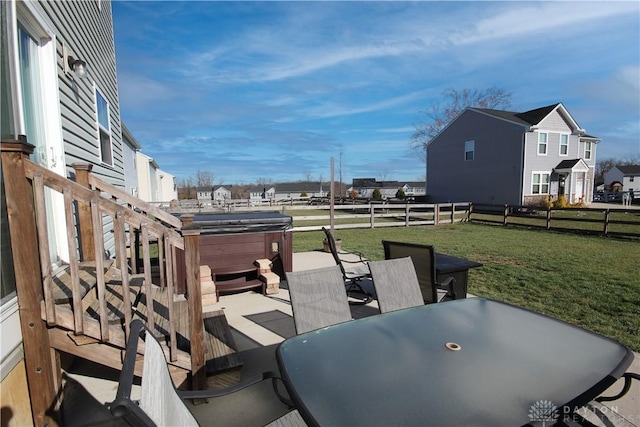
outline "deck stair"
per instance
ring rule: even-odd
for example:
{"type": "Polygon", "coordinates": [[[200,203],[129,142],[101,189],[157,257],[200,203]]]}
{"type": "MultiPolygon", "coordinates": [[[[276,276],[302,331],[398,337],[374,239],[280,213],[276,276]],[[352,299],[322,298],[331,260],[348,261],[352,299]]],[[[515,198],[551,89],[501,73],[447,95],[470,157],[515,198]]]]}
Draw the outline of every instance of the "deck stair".
{"type": "MultiPolygon", "coordinates": [[[[223,311],[218,310],[204,314],[206,372],[208,376],[221,374],[242,366],[232,334],[223,311]]],[[[124,315],[123,287],[118,269],[114,268],[111,261],[105,264],[105,290],[109,325],[120,333],[123,331],[124,315]]],[[[87,262],[79,268],[82,287],[85,291],[83,297],[84,317],[100,321],[98,300],[95,292],[91,292],[97,281],[95,275],[95,263],[87,262]]],[[[168,295],[167,289],[152,284],[153,293],[155,334],[169,351],[166,345],[169,334],[168,295]]],[[[188,301],[180,296],[173,296],[176,322],[176,334],[178,351],[185,355],[190,353],[188,301]]],[[[144,278],[142,274],[129,275],[129,290],[135,298],[132,305],[133,317],[146,322],[146,294],[142,291],[144,278]]],[[[60,270],[53,281],[54,285],[53,292],[60,307],[70,307],[70,276],[67,266],[60,270]]],[[[189,366],[185,362],[186,357],[180,357],[173,365],[187,370],[189,366]]],[[[78,345],[85,345],[88,341],[73,336],[74,342],[78,345]]],[[[184,373],[178,371],[179,378],[183,377],[184,373]]]]}
{"type": "Polygon", "coordinates": [[[200,227],[167,212],[126,192],[115,177],[92,173],[93,165],[74,163],[70,179],[31,161],[34,147],[21,138],[14,140],[2,140],[0,146],[2,179],[18,303],[27,377],[34,421],[48,419],[47,412],[58,399],[61,373],[59,359],[51,350],[63,351],[119,370],[122,366],[122,355],[128,336],[130,322],[137,317],[150,317],[158,327],[157,334],[164,335],[163,346],[173,377],[182,376],[176,383],[195,390],[205,389],[210,382],[207,373],[232,370],[241,365],[223,312],[203,315],[199,275],[200,259],[200,227]],[[177,259],[184,260],[185,278],[177,278],[177,259]],[[51,262],[55,255],[61,256],[69,265],[63,268],[51,262]],[[181,291],[194,297],[185,300],[183,295],[175,295],[179,282],[181,291]],[[52,209],[59,213],[55,224],[50,218],[52,209]],[[147,307],[145,295],[155,302],[147,307]],[[52,227],[57,241],[50,242],[52,227]],[[153,313],[156,308],[163,314],[153,313]]]}

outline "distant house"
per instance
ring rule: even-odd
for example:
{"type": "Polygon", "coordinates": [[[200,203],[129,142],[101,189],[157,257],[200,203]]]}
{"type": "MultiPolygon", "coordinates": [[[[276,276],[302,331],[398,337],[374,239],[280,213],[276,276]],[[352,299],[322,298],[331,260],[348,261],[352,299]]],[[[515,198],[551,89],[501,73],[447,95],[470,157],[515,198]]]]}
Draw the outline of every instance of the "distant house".
{"type": "Polygon", "coordinates": [[[624,191],[634,190],[634,192],[640,193],[640,165],[626,165],[622,166],[615,166],[605,173],[604,182],[606,189],[613,189],[619,185],[618,189],[624,191]]]}
{"type": "Polygon", "coordinates": [[[140,145],[125,125],[123,123],[122,128],[123,150],[124,186],[127,192],[133,196],[138,197],[138,182],[137,159],[136,152],[142,149],[140,145]]]}
{"type": "MultiPolygon", "coordinates": [[[[330,183],[317,181],[300,181],[298,182],[280,183],[274,184],[275,190],[275,199],[280,200],[284,199],[297,198],[301,197],[303,193],[308,197],[326,197],[330,190],[330,183]]],[[[334,188],[339,188],[336,184],[334,188]]]]}
{"type": "Polygon", "coordinates": [[[196,194],[197,200],[201,202],[204,201],[209,201],[213,200],[213,187],[209,186],[204,186],[206,187],[198,187],[196,190],[196,194]]]}
{"type": "Polygon", "coordinates": [[[275,197],[276,188],[272,186],[270,187],[263,186],[261,187],[252,187],[249,191],[249,200],[255,202],[273,200],[275,197]]]}
{"type": "Polygon", "coordinates": [[[226,188],[222,186],[219,186],[214,188],[213,193],[213,200],[217,202],[218,204],[222,204],[226,201],[231,199],[231,190],[226,188]]]}
{"type": "Polygon", "coordinates": [[[139,193],[138,197],[144,201],[157,203],[162,202],[169,202],[177,199],[177,186],[175,176],[165,171],[161,170],[155,160],[149,156],[138,151],[136,154],[136,164],[138,172],[138,181],[139,193]]]}
{"type": "Polygon", "coordinates": [[[374,178],[354,178],[352,181],[352,186],[346,191],[349,194],[354,191],[358,194],[358,197],[367,198],[373,198],[373,194],[376,189],[380,192],[383,199],[388,199],[395,198],[399,189],[402,189],[406,197],[417,196],[424,196],[426,184],[425,182],[411,182],[389,181],[378,181],[374,178]]]}
{"type": "Polygon", "coordinates": [[[555,199],[563,195],[569,203],[592,202],[596,156],[596,148],[599,138],[587,135],[562,104],[559,103],[521,113],[468,107],[463,111],[427,145],[427,194],[430,202],[463,202],[467,201],[479,203],[523,205],[543,203],[547,198],[555,199]]]}

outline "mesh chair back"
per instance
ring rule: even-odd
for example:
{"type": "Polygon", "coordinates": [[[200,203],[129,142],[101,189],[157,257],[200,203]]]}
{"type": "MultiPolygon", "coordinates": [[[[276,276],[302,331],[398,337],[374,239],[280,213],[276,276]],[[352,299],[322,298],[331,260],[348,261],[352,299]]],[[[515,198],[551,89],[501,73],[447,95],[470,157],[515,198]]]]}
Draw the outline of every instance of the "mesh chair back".
{"type": "Polygon", "coordinates": [[[348,321],[352,319],[342,274],[338,266],[294,272],[285,272],[294,318],[294,323],[297,334],[348,321]]]}
{"type": "Polygon", "coordinates": [[[346,272],[341,260],[339,256],[335,240],[331,232],[324,227],[322,227],[326,237],[326,240],[334,260],[339,267],[343,277],[346,277],[346,272]]]}
{"type": "Polygon", "coordinates": [[[413,263],[424,301],[426,304],[437,302],[436,274],[435,267],[435,248],[431,245],[426,245],[410,243],[389,241],[383,240],[382,242],[385,254],[385,259],[393,259],[397,258],[410,257],[413,263]]]}
{"type": "Polygon", "coordinates": [[[383,313],[396,310],[424,305],[424,302],[417,275],[412,261],[410,257],[392,259],[381,261],[371,261],[369,264],[380,310],[383,313]]]}
{"type": "Polygon", "coordinates": [[[138,319],[130,324],[130,337],[127,343],[125,358],[120,377],[116,398],[110,409],[112,413],[133,426],[163,426],[167,425],[184,426],[198,426],[197,422],[176,391],[171,378],[162,348],[150,332],[145,334],[143,372],[141,384],[141,396],[139,405],[130,398],[135,371],[135,365],[140,334],[148,331],[138,319]]]}

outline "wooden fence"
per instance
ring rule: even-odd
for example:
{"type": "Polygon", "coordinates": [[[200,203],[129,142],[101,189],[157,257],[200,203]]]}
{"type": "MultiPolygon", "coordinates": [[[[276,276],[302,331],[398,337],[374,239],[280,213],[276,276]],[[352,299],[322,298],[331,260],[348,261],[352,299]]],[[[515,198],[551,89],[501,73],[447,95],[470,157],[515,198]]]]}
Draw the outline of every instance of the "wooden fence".
{"type": "MultiPolygon", "coordinates": [[[[336,229],[392,227],[405,226],[449,224],[466,221],[468,216],[469,203],[423,204],[370,203],[365,205],[361,204],[334,205],[334,221],[336,229]]],[[[330,224],[330,210],[328,206],[296,206],[292,207],[282,206],[282,213],[287,214],[287,210],[322,210],[328,213],[321,215],[293,215],[294,223],[293,231],[315,231],[330,224]]]]}
{"type": "Polygon", "coordinates": [[[507,226],[524,226],[559,231],[581,232],[587,234],[600,234],[606,236],[611,236],[635,238],[640,238],[640,210],[636,209],[614,208],[591,208],[587,207],[573,208],[545,208],[529,206],[509,205],[471,204],[468,213],[468,221],[482,223],[495,223],[507,226]]]}

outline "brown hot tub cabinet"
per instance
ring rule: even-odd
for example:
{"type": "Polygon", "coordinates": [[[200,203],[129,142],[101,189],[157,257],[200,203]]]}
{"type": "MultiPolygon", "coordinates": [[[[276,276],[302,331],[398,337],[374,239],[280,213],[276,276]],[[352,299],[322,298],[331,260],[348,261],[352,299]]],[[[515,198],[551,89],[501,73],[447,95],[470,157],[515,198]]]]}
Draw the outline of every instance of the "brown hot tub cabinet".
{"type": "MultiPolygon", "coordinates": [[[[200,243],[200,264],[210,266],[217,293],[224,293],[259,288],[264,292],[263,283],[259,280],[257,268],[253,262],[260,259],[268,259],[272,261],[272,270],[284,280],[284,272],[292,272],[292,217],[275,212],[252,212],[250,213],[203,214],[194,215],[192,223],[201,226],[200,243]]],[[[180,252],[177,257],[177,293],[184,293],[186,289],[184,254],[180,252]]]]}

